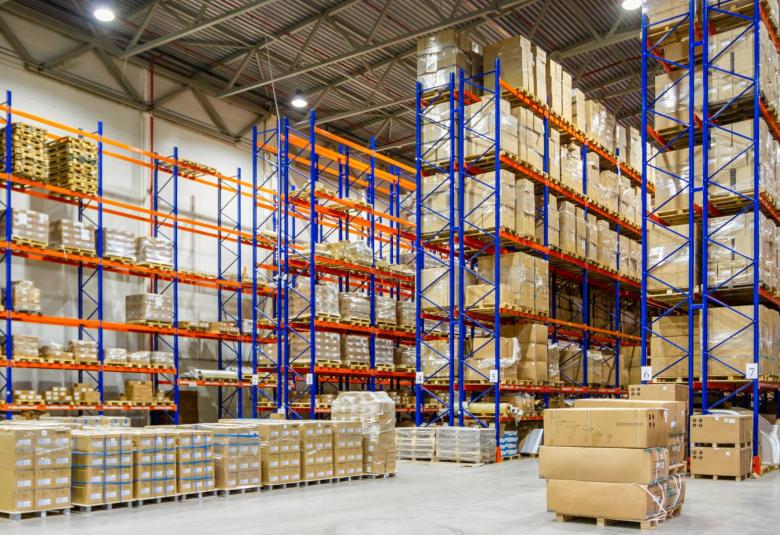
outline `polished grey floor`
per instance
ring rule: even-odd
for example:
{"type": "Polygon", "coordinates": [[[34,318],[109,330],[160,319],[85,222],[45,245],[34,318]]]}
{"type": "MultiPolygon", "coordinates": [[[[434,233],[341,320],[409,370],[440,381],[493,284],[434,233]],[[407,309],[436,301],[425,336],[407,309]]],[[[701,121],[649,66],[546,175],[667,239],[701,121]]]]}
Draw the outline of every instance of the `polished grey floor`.
{"type": "MultiPolygon", "coordinates": [[[[608,534],[639,533],[639,529],[630,525],[597,528],[594,523],[577,522],[557,523],[545,509],[544,482],[537,479],[535,460],[522,459],[489,466],[474,467],[446,464],[399,463],[399,473],[396,479],[369,480],[236,496],[145,506],[131,510],[125,509],[11,522],[0,519],[0,534],[116,535],[161,534],[215,535],[230,533],[359,535],[364,534],[471,534],[522,533],[551,534],[603,532],[608,534]]],[[[780,474],[779,470],[760,479],[741,482],[698,480],[690,481],[683,515],[661,526],[656,533],[685,533],[730,534],[776,533],[780,522],[780,474]]]]}

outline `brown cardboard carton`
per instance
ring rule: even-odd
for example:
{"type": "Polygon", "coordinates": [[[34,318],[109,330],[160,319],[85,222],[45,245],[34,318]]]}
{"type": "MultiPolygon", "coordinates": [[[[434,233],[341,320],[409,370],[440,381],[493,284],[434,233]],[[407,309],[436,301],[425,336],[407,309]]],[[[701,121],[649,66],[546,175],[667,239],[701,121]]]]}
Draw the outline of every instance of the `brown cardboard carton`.
{"type": "Polygon", "coordinates": [[[643,448],[664,446],[668,438],[667,426],[664,422],[664,409],[628,409],[608,408],[586,409],[573,408],[569,409],[549,409],[544,411],[544,445],[555,446],[573,446],[627,448],[643,448]]]}
{"type": "Polygon", "coordinates": [[[558,447],[541,446],[539,453],[539,466],[540,478],[551,479],[621,483],[651,484],[668,478],[668,453],[665,447],[643,449],[623,448],[558,447]]]}
{"type": "Polygon", "coordinates": [[[628,390],[630,399],[656,400],[663,401],[688,401],[688,389],[687,385],[681,384],[642,384],[630,385],[628,390]]]}
{"type": "Polygon", "coordinates": [[[29,452],[33,451],[36,434],[34,430],[27,427],[19,426],[10,427],[0,428],[0,451],[5,452],[19,452],[24,451],[29,452]]]}
{"type": "Polygon", "coordinates": [[[711,475],[740,477],[748,475],[751,471],[752,461],[752,450],[749,446],[739,447],[715,447],[693,446],[691,450],[691,473],[695,475],[711,475]]]}
{"type": "Polygon", "coordinates": [[[616,407],[641,408],[658,408],[667,410],[666,421],[668,428],[668,434],[674,434],[685,433],[687,426],[687,403],[679,401],[663,401],[636,399],[631,399],[627,400],[621,399],[593,398],[583,398],[575,400],[574,406],[583,408],[616,407]]]}
{"type": "Polygon", "coordinates": [[[650,519],[657,515],[664,500],[664,489],[660,484],[642,485],[631,483],[588,482],[567,480],[547,480],[547,508],[557,514],[633,521],[650,519]]]}
{"type": "Polygon", "coordinates": [[[709,415],[695,415],[691,417],[691,444],[744,444],[752,442],[752,415],[729,415],[711,414],[709,415]]]}
{"type": "Polygon", "coordinates": [[[0,468],[0,490],[18,491],[34,489],[35,487],[35,471],[28,469],[19,470],[15,469],[4,469],[0,468]]]}
{"type": "Polygon", "coordinates": [[[13,512],[21,512],[32,511],[34,508],[34,492],[32,489],[28,490],[6,490],[0,489],[0,511],[12,513],[13,512]]]}

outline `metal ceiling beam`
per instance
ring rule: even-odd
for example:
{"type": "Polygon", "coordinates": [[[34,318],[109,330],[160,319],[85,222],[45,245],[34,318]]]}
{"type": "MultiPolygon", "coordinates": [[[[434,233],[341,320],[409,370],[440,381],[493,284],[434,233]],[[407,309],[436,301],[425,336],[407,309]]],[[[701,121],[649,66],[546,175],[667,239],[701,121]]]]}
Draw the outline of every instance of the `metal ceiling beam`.
{"type": "Polygon", "coordinates": [[[147,51],[206,29],[218,24],[225,22],[259,8],[272,3],[277,0],[256,0],[245,5],[236,8],[204,21],[192,24],[185,28],[175,32],[157,38],[132,48],[124,52],[120,57],[130,57],[147,51]]]}
{"type": "Polygon", "coordinates": [[[142,36],[148,25],[156,13],[157,9],[164,0],[153,0],[148,6],[141,22],[138,26],[133,36],[125,49],[130,51],[137,43],[142,36]]]}
{"type": "Polygon", "coordinates": [[[382,103],[360,109],[352,110],[327,116],[317,120],[316,124],[321,125],[359,115],[381,110],[392,106],[406,104],[415,100],[415,97],[410,97],[382,103]]]}
{"type": "Polygon", "coordinates": [[[121,85],[129,97],[135,101],[139,102],[143,102],[144,100],[139,94],[115,63],[113,59],[109,56],[105,50],[98,48],[96,51],[101,61],[114,79],[121,85]]]}
{"type": "Polygon", "coordinates": [[[520,7],[531,4],[537,0],[506,0],[494,2],[491,7],[479,9],[466,14],[444,20],[417,30],[411,31],[381,42],[364,46],[328,59],[285,72],[270,79],[257,82],[225,92],[220,96],[229,97],[303,74],[359,57],[374,52],[432,33],[451,27],[466,23],[486,16],[498,14],[502,11],[520,7]]]}
{"type": "Polygon", "coordinates": [[[206,97],[200,89],[194,89],[193,91],[196,98],[216,127],[223,133],[229,136],[233,136],[223,119],[206,97]]]}
{"type": "Polygon", "coordinates": [[[0,33],[9,43],[19,57],[27,64],[31,64],[35,63],[35,60],[13,31],[9,27],[4,19],[0,15],[0,33]]]}
{"type": "Polygon", "coordinates": [[[90,43],[84,43],[49,60],[45,62],[41,65],[41,68],[52,68],[60,65],[85,53],[95,47],[90,43]]]}
{"type": "Polygon", "coordinates": [[[634,39],[639,39],[639,32],[635,30],[625,31],[627,32],[616,33],[599,41],[593,40],[588,40],[578,44],[569,47],[559,52],[552,54],[556,60],[561,60],[582,54],[599,50],[617,44],[634,39]]]}

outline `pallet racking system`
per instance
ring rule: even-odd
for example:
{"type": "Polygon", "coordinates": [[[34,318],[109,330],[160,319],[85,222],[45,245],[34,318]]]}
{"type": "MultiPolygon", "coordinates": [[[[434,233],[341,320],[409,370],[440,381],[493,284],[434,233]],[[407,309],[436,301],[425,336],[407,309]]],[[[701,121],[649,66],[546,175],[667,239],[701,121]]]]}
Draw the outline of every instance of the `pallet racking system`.
{"type": "MultiPolygon", "coordinates": [[[[275,215],[255,224],[255,234],[259,236],[269,223],[276,234],[277,268],[259,266],[258,273],[277,272],[278,342],[276,356],[267,355],[253,363],[261,379],[275,374],[280,388],[268,389],[255,407],[262,413],[280,411],[292,418],[313,418],[330,412],[328,407],[317,403],[317,394],[349,389],[353,385],[370,390],[410,384],[414,373],[376,368],[376,339],[391,339],[397,344],[413,344],[414,334],[376,324],[376,295],[387,295],[398,301],[413,297],[413,278],[398,269],[404,263],[402,250],[412,251],[412,241],[409,200],[415,184],[408,174],[412,168],[375,152],[373,144],[366,148],[316,127],[316,118],[313,112],[300,130],[285,117],[254,132],[254,183],[273,192],[275,215]],[[368,323],[359,324],[325,316],[318,311],[315,298],[317,282],[337,283],[340,290],[365,291],[370,307],[368,323]],[[317,332],[368,336],[370,360],[366,366],[320,365],[315,341],[317,332]],[[370,252],[371,262],[361,264],[347,258],[335,258],[319,250],[317,244],[351,239],[363,241],[370,252]],[[293,298],[303,303],[301,312],[293,313],[289,304],[293,298]],[[291,343],[299,343],[293,350],[291,343]]],[[[408,408],[399,408],[399,412],[409,412],[408,408]]]]}
{"type": "Polygon", "coordinates": [[[780,226],[780,211],[766,191],[761,169],[761,142],[780,143],[780,129],[776,112],[766,100],[761,83],[761,30],[767,30],[775,53],[780,54],[780,34],[768,15],[764,1],[705,0],[701,3],[691,0],[680,11],[662,20],[650,21],[645,13],[642,20],[642,74],[643,194],[648,187],[651,173],[662,173],[679,184],[677,195],[687,197],[687,208],[671,220],[661,203],[650,208],[643,203],[642,304],[642,382],[657,381],[665,370],[678,364],[686,366],[690,411],[699,400],[703,414],[731,402],[749,408],[753,414],[753,472],[761,474],[758,415],[771,394],[777,402],[780,382],[759,368],[762,338],[759,305],[779,310],[780,298],[761,281],[760,214],[780,226]],[[678,84],[683,84],[688,113],[682,118],[661,112],[659,102],[665,95],[648,95],[652,68],[675,74],[678,84]],[[734,136],[743,146],[726,165],[715,165],[709,159],[712,142],[718,135],[734,136]],[[674,342],[658,333],[657,320],[674,315],[688,319],[688,343],[674,342]],[[647,345],[650,335],[676,347],[681,357],[664,367],[653,366],[652,355],[648,355],[647,345]],[[708,264],[713,256],[725,252],[745,264],[736,272],[720,279],[710,281],[708,264]],[[676,250],[650,265],[648,258],[648,239],[652,231],[678,241],[676,250]],[[730,222],[741,216],[747,220],[752,244],[732,243],[725,239],[726,225],[712,220],[722,216],[730,222]],[[742,367],[731,362],[732,355],[723,351],[746,334],[752,342],[752,358],[742,367]],[[663,287],[668,309],[653,319],[645,307],[652,293],[647,290],[650,282],[663,287]],[[687,261],[687,286],[660,275],[674,255],[681,256],[687,261]],[[658,162],[665,152],[675,149],[688,151],[684,167],[692,172],[672,173],[658,162]],[[720,59],[748,39],[752,39],[749,68],[743,64],[727,64],[720,59]],[[734,317],[733,328],[716,336],[711,333],[709,315],[726,311],[734,317]],[[744,86],[737,94],[724,99],[709,98],[717,78],[744,86]],[[748,166],[750,187],[738,190],[730,185],[728,168],[748,166]],[[684,57],[671,59],[664,56],[664,47],[681,38],[687,39],[684,57]],[[714,53],[710,43],[721,31],[737,28],[739,34],[714,53]],[[666,131],[657,132],[652,121],[659,116],[675,124],[666,131]],[[736,129],[737,121],[750,121],[751,131],[748,135],[736,129]],[[717,366],[728,371],[725,377],[713,376],[710,369],[717,366]],[[761,139],[761,124],[767,125],[770,139],[761,139]],[[698,314],[701,338],[693,338],[698,314]],[[691,175],[698,177],[697,165],[701,165],[701,185],[691,175]],[[701,265],[701,285],[697,285],[697,269],[701,265]],[[702,152],[699,164],[696,157],[697,144],[702,152]]]}
{"type": "Polygon", "coordinates": [[[588,199],[587,167],[583,158],[583,195],[548,177],[550,128],[554,128],[580,145],[584,157],[591,150],[599,155],[601,168],[612,168],[629,177],[635,185],[640,183],[639,173],[595,143],[539,101],[501,80],[499,59],[491,72],[472,77],[451,75],[448,85],[426,89],[418,82],[416,90],[417,159],[417,183],[423,185],[426,175],[439,175],[439,184],[417,188],[417,280],[418,332],[416,401],[418,426],[445,422],[450,425],[493,425],[498,439],[503,418],[498,410],[501,392],[521,392],[542,395],[546,405],[551,394],[572,395],[612,395],[620,393],[620,347],[637,344],[640,337],[627,333],[621,324],[629,301],[638,301],[640,282],[620,274],[620,265],[605,267],[549,246],[548,197],[552,196],[570,201],[608,223],[619,233],[639,238],[641,229],[588,199]],[[573,358],[582,358],[583,380],[578,384],[511,384],[500,379],[500,325],[521,322],[548,324],[550,339],[556,343],[577,342],[582,348],[573,358]],[[516,251],[525,252],[549,261],[552,306],[547,316],[503,304],[500,293],[501,271],[498,261],[491,278],[475,269],[479,257],[500,255],[516,251]],[[535,169],[501,148],[501,98],[531,110],[544,121],[544,169],[535,169]],[[532,180],[542,200],[535,217],[543,230],[541,243],[534,237],[517,235],[501,217],[501,170],[508,170],[516,176],[532,180]],[[606,345],[614,352],[615,376],[610,385],[589,386],[587,366],[589,348],[606,345]],[[566,284],[581,286],[581,322],[556,317],[556,293],[566,284]],[[611,323],[607,328],[592,326],[589,316],[595,292],[605,292],[615,299],[610,313],[611,323]],[[466,275],[491,286],[489,293],[496,306],[484,307],[478,302],[466,307],[464,288],[466,275]],[[470,362],[477,350],[493,342],[495,365],[489,376],[474,368],[470,362]],[[469,212],[460,193],[465,191],[467,181],[478,181],[486,193],[469,212]],[[476,103],[492,124],[491,134],[477,131],[474,114],[465,114],[465,105],[476,103]],[[470,222],[470,213],[487,203],[495,217],[488,228],[470,222]],[[492,395],[495,407],[493,415],[472,414],[467,404],[492,395]],[[478,154],[467,154],[463,146],[468,137],[480,137],[485,148],[478,154]],[[432,196],[445,191],[449,199],[449,214],[431,203],[432,196]],[[429,290],[442,280],[448,285],[447,295],[432,300],[429,290]],[[424,351],[440,362],[433,371],[423,372],[422,357],[424,351]],[[486,334],[490,341],[476,348],[466,345],[477,331],[486,334]],[[442,273],[431,282],[424,282],[422,272],[426,267],[439,267],[442,273]],[[461,380],[467,367],[483,376],[484,381],[468,382],[461,380]],[[427,341],[444,334],[449,338],[449,351],[427,341]],[[494,172],[494,184],[476,178],[479,173],[494,172]],[[421,132],[427,127],[430,135],[424,143],[421,132]],[[436,105],[447,108],[448,113],[434,112],[436,105]],[[430,405],[436,406],[427,418],[424,409],[430,405]],[[427,217],[429,227],[422,229],[422,223],[427,217]],[[492,73],[492,83],[485,84],[492,73]]]}
{"type": "MultiPolygon", "coordinates": [[[[185,180],[199,186],[222,189],[229,188],[237,197],[248,196],[257,205],[257,194],[241,193],[242,180],[180,162],[177,148],[169,158],[104,137],[102,122],[95,132],[86,132],[12,107],[12,96],[9,90],[2,106],[4,126],[17,120],[35,123],[59,132],[47,134],[51,140],[66,134],[86,139],[97,145],[97,193],[89,194],[14,174],[11,129],[5,128],[4,183],[5,193],[3,203],[6,227],[3,248],[5,288],[11,288],[13,258],[76,267],[78,279],[78,317],[63,317],[45,314],[40,315],[13,311],[10,291],[6,293],[3,332],[5,343],[0,386],[4,394],[2,409],[9,420],[17,411],[86,411],[97,412],[121,410],[152,411],[168,414],[171,421],[178,422],[178,394],[180,386],[231,386],[234,382],[191,382],[179,380],[179,339],[183,337],[235,344],[254,342],[267,343],[274,338],[251,335],[180,330],[178,295],[182,286],[266,297],[275,294],[273,289],[255,282],[250,285],[242,280],[240,266],[236,280],[181,270],[178,260],[180,232],[217,240],[221,248],[231,243],[240,259],[240,244],[252,244],[253,236],[242,231],[240,221],[230,226],[215,225],[204,218],[181,216],[178,210],[180,181],[185,180]],[[93,224],[96,229],[96,254],[74,253],[19,242],[12,237],[11,212],[16,195],[25,195],[38,200],[76,207],[79,219],[93,224]],[[79,339],[93,339],[98,345],[98,363],[58,363],[42,361],[18,361],[13,358],[12,336],[16,322],[76,328],[79,339]],[[106,272],[149,280],[151,290],[157,293],[170,292],[173,298],[173,320],[170,326],[131,323],[105,320],[106,272]],[[14,369],[77,371],[79,379],[93,382],[100,396],[100,403],[92,406],[18,405],[13,404],[14,369]],[[172,243],[173,259],[172,269],[151,265],[136,265],[104,257],[102,247],[103,218],[105,214],[149,224],[151,236],[167,237],[172,243]],[[103,335],[106,331],[144,335],[150,337],[150,349],[169,348],[174,358],[174,367],[145,367],[104,365],[103,335]],[[104,373],[142,374],[150,377],[156,384],[170,389],[171,405],[138,405],[105,402],[104,373]],[[150,172],[150,208],[123,201],[104,191],[103,165],[107,157],[150,172]]],[[[220,205],[220,213],[224,215],[224,206],[220,205]]]]}

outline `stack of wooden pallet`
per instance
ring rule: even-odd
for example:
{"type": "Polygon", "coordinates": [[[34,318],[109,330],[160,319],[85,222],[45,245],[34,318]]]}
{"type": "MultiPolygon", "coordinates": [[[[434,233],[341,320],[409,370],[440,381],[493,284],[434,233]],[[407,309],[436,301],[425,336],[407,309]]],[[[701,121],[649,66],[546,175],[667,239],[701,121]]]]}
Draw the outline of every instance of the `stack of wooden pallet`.
{"type": "MultiPolygon", "coordinates": [[[[30,180],[45,181],[48,175],[48,160],[45,142],[47,133],[44,129],[21,123],[14,123],[11,127],[11,139],[12,159],[11,172],[15,175],[30,180]]],[[[0,154],[5,155],[6,147],[6,140],[5,127],[0,132],[0,154]]],[[[5,157],[0,159],[0,170],[7,172],[5,168],[5,157]]]]}
{"type": "Polygon", "coordinates": [[[97,178],[98,170],[97,163],[98,157],[96,144],[84,139],[72,137],[62,137],[47,144],[49,172],[49,183],[53,185],[88,195],[93,195],[97,193],[97,178]]]}

